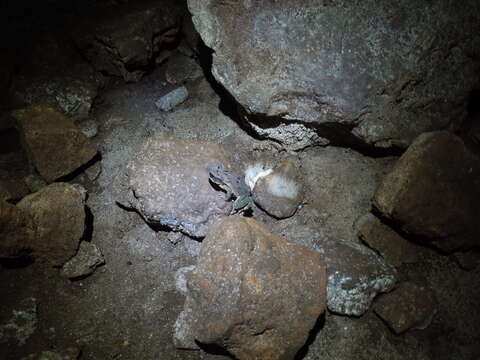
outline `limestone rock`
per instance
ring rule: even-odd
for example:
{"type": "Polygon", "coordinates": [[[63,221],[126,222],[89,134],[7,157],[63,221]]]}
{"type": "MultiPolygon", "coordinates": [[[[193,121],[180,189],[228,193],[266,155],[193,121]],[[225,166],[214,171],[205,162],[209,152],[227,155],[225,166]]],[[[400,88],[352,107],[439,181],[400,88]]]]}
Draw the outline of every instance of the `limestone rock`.
{"type": "Polygon", "coordinates": [[[166,94],[159,99],[155,104],[159,110],[164,111],[169,111],[186,100],[188,96],[188,89],[184,86],[182,86],[166,94]]]}
{"type": "Polygon", "coordinates": [[[405,263],[413,263],[417,262],[418,258],[414,245],[410,243],[374,216],[369,214],[369,216],[363,220],[359,230],[359,238],[363,241],[371,248],[379,252],[388,264],[392,266],[397,267],[405,263]]]}
{"type": "Polygon", "coordinates": [[[87,276],[93,273],[98,266],[105,264],[105,260],[102,253],[98,247],[94,244],[86,241],[82,241],[76,255],[63,265],[62,270],[62,275],[68,278],[73,279],[87,276]]]}
{"type": "Polygon", "coordinates": [[[111,75],[123,77],[124,81],[139,81],[147,71],[150,65],[154,64],[156,56],[162,56],[162,50],[168,45],[178,40],[182,17],[186,12],[180,2],[168,0],[156,1],[147,0],[131,2],[122,6],[108,7],[102,11],[98,11],[94,17],[88,16],[79,24],[75,26],[72,35],[77,46],[86,58],[92,63],[96,70],[111,75]]]}
{"type": "Polygon", "coordinates": [[[326,283],[325,266],[319,254],[305,247],[291,243],[285,239],[270,232],[264,225],[253,219],[235,216],[224,218],[215,226],[204,240],[195,270],[187,275],[187,296],[181,322],[177,322],[177,338],[190,334],[201,343],[220,346],[239,359],[293,359],[298,350],[304,345],[310,331],[325,308],[325,289],[326,283]]]}
{"type": "Polygon", "coordinates": [[[8,203],[4,201],[0,201],[0,258],[14,258],[29,254],[32,250],[32,248],[35,238],[35,228],[33,220],[29,213],[14,205],[8,203]]]}
{"type": "Polygon", "coordinates": [[[256,131],[295,149],[298,142],[304,142],[303,147],[335,138],[335,131],[341,128],[346,132],[353,127],[354,135],[370,145],[381,147],[406,146],[419,134],[430,129],[443,129],[454,119],[460,121],[466,114],[466,106],[470,91],[478,86],[478,78],[474,75],[479,65],[480,3],[471,1],[460,3],[452,13],[449,0],[419,3],[414,0],[380,3],[374,0],[355,2],[346,0],[332,1],[319,0],[295,1],[234,1],[188,0],[188,5],[196,28],[206,45],[213,50],[212,74],[244,108],[246,117],[256,131]]]}
{"type": "Polygon", "coordinates": [[[468,151],[460,138],[445,131],[421,134],[398,161],[390,173],[386,175],[378,187],[373,198],[374,206],[385,216],[400,224],[404,231],[424,238],[443,251],[448,252],[480,245],[480,223],[477,218],[480,211],[480,160],[468,151]]]}
{"type": "Polygon", "coordinates": [[[202,237],[206,235],[208,228],[222,216],[230,214],[233,204],[225,199],[224,193],[215,190],[210,183],[206,167],[215,160],[227,167],[232,167],[225,152],[218,144],[204,142],[184,141],[170,137],[155,136],[147,139],[142,147],[126,167],[126,173],[125,186],[119,186],[117,201],[138,211],[146,221],[152,224],[167,226],[174,230],[178,230],[194,237],[202,237]]]}
{"type": "Polygon", "coordinates": [[[432,291],[425,287],[411,282],[404,282],[397,287],[393,292],[381,296],[374,304],[374,310],[388,325],[395,333],[399,334],[411,328],[425,329],[430,323],[437,310],[436,300],[432,291]]]}
{"type": "Polygon", "coordinates": [[[294,163],[290,160],[286,160],[274,169],[269,174],[258,179],[255,184],[252,193],[255,203],[269,214],[280,219],[286,218],[292,216],[296,211],[303,199],[303,181],[294,163]]]}
{"type": "Polygon", "coordinates": [[[50,106],[46,105],[38,104],[13,112],[15,117],[22,137],[24,147],[31,161],[39,173],[47,182],[51,182],[61,177],[69,174],[93,158],[97,152],[90,143],[86,136],[74,125],[72,121],[50,106]]]}
{"type": "Polygon", "coordinates": [[[53,183],[37,192],[29,195],[22,199],[17,205],[18,208],[26,212],[32,217],[35,227],[35,240],[32,246],[32,255],[40,258],[53,266],[61,266],[68,260],[75,255],[81,238],[84,232],[85,222],[85,218],[84,199],[82,194],[78,189],[71,185],[66,183],[53,183]]]}

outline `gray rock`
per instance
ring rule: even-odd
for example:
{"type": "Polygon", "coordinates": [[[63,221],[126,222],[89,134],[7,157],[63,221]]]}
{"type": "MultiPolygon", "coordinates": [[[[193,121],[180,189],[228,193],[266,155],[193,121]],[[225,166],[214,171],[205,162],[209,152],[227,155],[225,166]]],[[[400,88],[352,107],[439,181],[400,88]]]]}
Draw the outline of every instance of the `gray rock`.
{"type": "Polygon", "coordinates": [[[195,269],[195,265],[192,265],[188,266],[182,267],[177,270],[175,274],[175,286],[178,291],[185,295],[187,294],[187,281],[186,274],[190,273],[191,272],[195,269]]]}
{"type": "Polygon", "coordinates": [[[176,323],[175,341],[183,347],[193,347],[193,339],[205,344],[220,346],[239,359],[292,359],[305,342],[318,317],[325,311],[325,289],[326,283],[325,266],[319,254],[303,246],[296,245],[281,237],[270,232],[266,226],[253,219],[237,216],[230,216],[222,218],[204,240],[195,270],[187,274],[187,296],[184,309],[176,323]]]}
{"type": "Polygon", "coordinates": [[[80,244],[77,254],[63,265],[61,274],[65,277],[72,279],[83,277],[87,276],[93,273],[98,266],[105,264],[105,260],[102,253],[98,247],[94,244],[83,240],[80,244]]]}
{"type": "Polygon", "coordinates": [[[182,86],[170,92],[163,96],[157,101],[156,100],[155,104],[159,110],[163,111],[169,111],[178,105],[184,102],[188,97],[188,91],[186,87],[182,86]]]}
{"type": "Polygon", "coordinates": [[[32,217],[29,213],[18,207],[2,200],[0,203],[0,258],[15,258],[31,254],[35,241],[35,234],[36,228],[32,217]]]}
{"type": "Polygon", "coordinates": [[[85,174],[86,174],[89,180],[93,181],[97,179],[100,175],[102,171],[102,165],[101,161],[97,161],[97,162],[93,164],[85,170],[85,174]]]}
{"type": "Polygon", "coordinates": [[[414,0],[393,3],[370,0],[360,2],[312,0],[297,2],[285,0],[279,1],[222,1],[189,0],[188,5],[196,28],[206,45],[213,50],[212,74],[244,108],[246,117],[261,134],[285,143],[286,147],[297,148],[295,135],[302,146],[326,143],[325,138],[344,140],[336,133],[340,127],[346,133],[353,127],[353,134],[368,144],[379,147],[406,146],[419,134],[430,129],[443,129],[451,122],[461,121],[465,114],[469,92],[478,86],[478,78],[474,74],[479,64],[480,4],[474,1],[461,2],[452,13],[450,2],[446,0],[419,4],[414,0]]]}
{"type": "Polygon", "coordinates": [[[201,68],[193,58],[186,56],[177,53],[169,58],[165,75],[166,80],[171,84],[175,85],[178,84],[182,84],[187,81],[196,79],[203,76],[203,72],[201,68]]]}
{"type": "Polygon", "coordinates": [[[450,252],[480,245],[480,223],[477,218],[480,211],[480,158],[469,152],[460,138],[445,131],[422,134],[416,139],[378,186],[373,199],[374,205],[384,216],[398,223],[405,232],[423,237],[424,241],[432,244],[445,252],[450,252]]]}
{"type": "Polygon", "coordinates": [[[18,346],[24,345],[26,342],[33,334],[36,330],[38,321],[37,308],[37,300],[31,296],[19,303],[15,310],[12,311],[12,316],[7,320],[1,323],[0,324],[0,344],[4,343],[9,344],[14,343],[18,346]]]}
{"type": "Polygon", "coordinates": [[[212,161],[217,161],[231,168],[230,162],[225,152],[219,145],[208,142],[189,142],[169,137],[162,137],[158,136],[148,138],[142,147],[126,167],[125,178],[118,177],[116,185],[117,201],[126,206],[136,209],[146,221],[152,224],[167,226],[173,230],[182,232],[193,237],[202,237],[206,235],[210,226],[216,222],[222,216],[230,214],[232,207],[232,202],[226,200],[223,193],[215,190],[210,183],[206,168],[212,161]]]}

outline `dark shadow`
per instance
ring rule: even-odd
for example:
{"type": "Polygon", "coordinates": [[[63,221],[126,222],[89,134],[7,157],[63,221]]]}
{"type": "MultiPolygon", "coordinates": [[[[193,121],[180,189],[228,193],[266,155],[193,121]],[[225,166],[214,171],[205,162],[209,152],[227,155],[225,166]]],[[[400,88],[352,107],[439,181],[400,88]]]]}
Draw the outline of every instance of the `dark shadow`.
{"type": "Polygon", "coordinates": [[[314,342],[316,337],[320,330],[324,327],[326,318],[326,312],[325,312],[321,315],[320,315],[315,324],[313,328],[310,330],[309,335],[305,344],[297,353],[294,358],[294,360],[301,360],[307,355],[309,346],[314,342]]]}
{"type": "Polygon", "coordinates": [[[85,211],[85,228],[84,233],[81,240],[89,242],[92,240],[94,227],[94,216],[92,212],[89,207],[86,206],[84,207],[85,211]]]}
{"type": "Polygon", "coordinates": [[[16,152],[22,151],[21,141],[20,140],[20,136],[17,130],[13,127],[0,132],[0,154],[16,152]]]}
{"type": "Polygon", "coordinates": [[[35,262],[35,259],[30,256],[26,255],[18,258],[9,259],[11,258],[0,258],[0,266],[7,269],[15,269],[24,268],[29,266],[35,262]]]}
{"type": "Polygon", "coordinates": [[[232,359],[237,359],[234,356],[223,348],[215,344],[205,344],[201,343],[196,340],[195,341],[195,342],[201,350],[213,355],[219,355],[226,356],[232,359]]]}
{"type": "Polygon", "coordinates": [[[54,181],[59,182],[69,182],[73,180],[87,169],[102,159],[101,154],[100,152],[96,152],[98,153],[89,161],[72,172],[68,174],[58,178],[54,181]]]}

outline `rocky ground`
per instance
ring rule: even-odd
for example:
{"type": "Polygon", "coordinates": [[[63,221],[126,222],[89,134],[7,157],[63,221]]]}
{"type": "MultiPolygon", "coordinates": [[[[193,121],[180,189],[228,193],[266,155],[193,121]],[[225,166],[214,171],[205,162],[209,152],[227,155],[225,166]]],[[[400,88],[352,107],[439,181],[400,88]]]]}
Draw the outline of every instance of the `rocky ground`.
{"type": "MultiPolygon", "coordinates": [[[[14,83],[18,96],[2,109],[0,176],[2,203],[0,210],[0,359],[39,359],[41,351],[48,359],[228,359],[225,349],[239,358],[276,358],[282,350],[286,359],[441,359],[471,360],[480,358],[479,312],[480,272],[478,247],[479,159],[467,149],[478,151],[473,107],[463,139],[443,130],[417,136],[408,149],[367,150],[363,147],[326,145],[320,141],[307,141],[296,149],[287,129],[283,145],[275,131],[263,138],[237,114],[237,104],[214,79],[211,72],[212,54],[202,45],[191,50],[192,33],[178,42],[174,8],[167,28],[150,50],[143,53],[146,63],[117,51],[121,65],[111,68],[91,57],[76,84],[64,92],[60,81],[53,82],[55,90],[45,92],[41,69],[14,83]],[[233,204],[210,181],[205,165],[216,158],[238,175],[257,163],[272,171],[255,182],[252,208],[245,213],[230,215],[233,204]],[[42,126],[42,116],[55,119],[51,128],[42,126]],[[37,81],[34,92],[28,85],[29,76],[37,81]],[[149,63],[154,53],[159,64],[149,63]],[[49,140],[53,128],[56,141],[49,140]],[[20,124],[15,131],[10,123],[20,124]]],[[[104,38],[116,46],[114,36],[104,38]]],[[[68,55],[73,63],[84,61],[68,55]]],[[[76,76],[67,71],[58,76],[76,76]]],[[[141,21],[151,21],[151,13],[141,21]]]]}

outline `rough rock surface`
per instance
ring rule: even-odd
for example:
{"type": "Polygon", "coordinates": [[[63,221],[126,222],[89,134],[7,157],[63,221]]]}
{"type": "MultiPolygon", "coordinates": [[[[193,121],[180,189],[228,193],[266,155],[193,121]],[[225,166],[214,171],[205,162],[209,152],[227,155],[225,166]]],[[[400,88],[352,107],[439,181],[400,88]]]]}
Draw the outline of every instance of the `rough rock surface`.
{"type": "Polygon", "coordinates": [[[226,200],[223,192],[215,190],[209,181],[207,166],[215,160],[230,168],[230,162],[225,152],[219,145],[208,142],[190,142],[168,137],[155,136],[147,139],[141,149],[127,165],[125,184],[127,189],[120,187],[118,202],[137,210],[147,222],[158,225],[163,225],[195,237],[202,237],[206,235],[208,228],[222,216],[230,214],[232,207],[232,203],[226,200]]]}
{"type": "Polygon", "coordinates": [[[178,84],[182,84],[189,80],[193,80],[203,76],[203,72],[202,69],[192,57],[186,56],[180,53],[175,53],[177,54],[171,56],[168,61],[167,68],[165,72],[165,78],[169,83],[174,85],[178,84]]]}
{"type": "Polygon", "coordinates": [[[325,309],[325,266],[319,254],[305,247],[294,244],[272,233],[262,224],[255,220],[237,216],[224,217],[204,240],[195,270],[187,275],[187,286],[188,292],[181,323],[189,329],[177,329],[177,334],[191,334],[198,342],[222,347],[240,359],[292,359],[308,337],[309,332],[325,309]]]}
{"type": "Polygon", "coordinates": [[[373,0],[355,2],[343,0],[335,1],[313,0],[298,2],[288,0],[276,1],[220,1],[188,0],[188,7],[193,16],[192,20],[206,45],[213,49],[213,75],[244,107],[256,130],[294,147],[296,139],[310,143],[325,143],[324,137],[331,137],[325,128],[338,128],[338,124],[346,125],[345,130],[355,126],[353,133],[367,143],[381,147],[406,146],[418,135],[425,131],[444,128],[452,121],[460,120],[464,117],[469,92],[478,85],[478,78],[474,74],[479,65],[480,4],[472,0],[454,6],[447,0],[419,3],[415,0],[379,3],[373,0]]]}
{"type": "Polygon", "coordinates": [[[35,227],[35,240],[33,246],[32,256],[38,257],[54,266],[61,266],[76,253],[80,239],[84,232],[85,222],[84,195],[75,187],[66,183],[55,183],[41,189],[38,193],[31,194],[22,199],[16,206],[28,213],[33,219],[35,227]]]}
{"type": "Polygon", "coordinates": [[[186,100],[188,96],[188,89],[184,86],[182,86],[166,94],[159,99],[155,104],[160,111],[169,111],[186,100]]]}
{"type": "Polygon", "coordinates": [[[82,23],[75,27],[72,34],[77,46],[98,71],[104,72],[110,75],[121,76],[126,81],[139,81],[158,56],[162,56],[162,52],[166,46],[176,41],[179,33],[182,17],[185,13],[180,2],[167,0],[157,1],[148,0],[131,2],[122,6],[111,7],[98,12],[94,18],[87,16],[82,23]]]}
{"type": "Polygon", "coordinates": [[[452,255],[454,259],[462,269],[469,271],[471,271],[475,269],[480,263],[480,251],[476,250],[477,251],[457,252],[452,255]]]}
{"type": "Polygon", "coordinates": [[[94,244],[86,241],[81,241],[77,254],[63,265],[62,270],[62,275],[68,278],[73,279],[87,276],[93,273],[98,266],[105,264],[105,260],[102,253],[98,247],[94,244]]]}
{"type": "Polygon", "coordinates": [[[374,304],[374,310],[388,325],[395,333],[399,334],[411,328],[425,329],[430,323],[437,310],[435,297],[432,291],[425,287],[411,282],[403,282],[393,292],[381,296],[374,304]]]}
{"type": "Polygon", "coordinates": [[[0,344],[4,343],[8,346],[10,344],[15,343],[19,345],[24,345],[37,329],[38,318],[37,309],[37,299],[30,297],[21,301],[12,312],[8,318],[3,318],[5,319],[0,325],[0,344]]]}
{"type": "Polygon", "coordinates": [[[30,254],[35,238],[35,228],[33,220],[29,213],[14,205],[8,203],[4,201],[0,201],[0,258],[14,258],[30,254]]]}
{"type": "Polygon", "coordinates": [[[83,133],[74,125],[72,121],[49,105],[37,104],[14,112],[17,123],[22,136],[23,145],[31,161],[39,173],[47,182],[51,182],[72,172],[93,158],[97,152],[83,133]]]}
{"type": "Polygon", "coordinates": [[[31,354],[21,359],[22,360],[77,360],[80,356],[81,352],[79,348],[68,348],[62,351],[43,351],[39,353],[31,354]]]}
{"type": "Polygon", "coordinates": [[[459,249],[480,245],[480,223],[477,218],[480,211],[480,159],[468,151],[461,139],[445,131],[421,134],[398,161],[390,173],[385,177],[376,190],[373,201],[376,208],[385,216],[399,223],[404,231],[427,239],[434,245],[444,251],[449,252],[459,249]]]}
{"type": "Polygon", "coordinates": [[[415,245],[411,244],[388,226],[384,224],[376,217],[370,214],[366,218],[362,219],[362,224],[359,229],[359,238],[367,244],[371,248],[376,250],[385,260],[391,266],[397,267],[405,263],[413,263],[417,262],[418,258],[415,245]]]}
{"type": "Polygon", "coordinates": [[[292,216],[296,211],[303,199],[303,180],[293,161],[287,160],[280,164],[269,174],[259,179],[255,184],[252,193],[255,203],[269,214],[280,219],[286,218],[292,216]]]}

